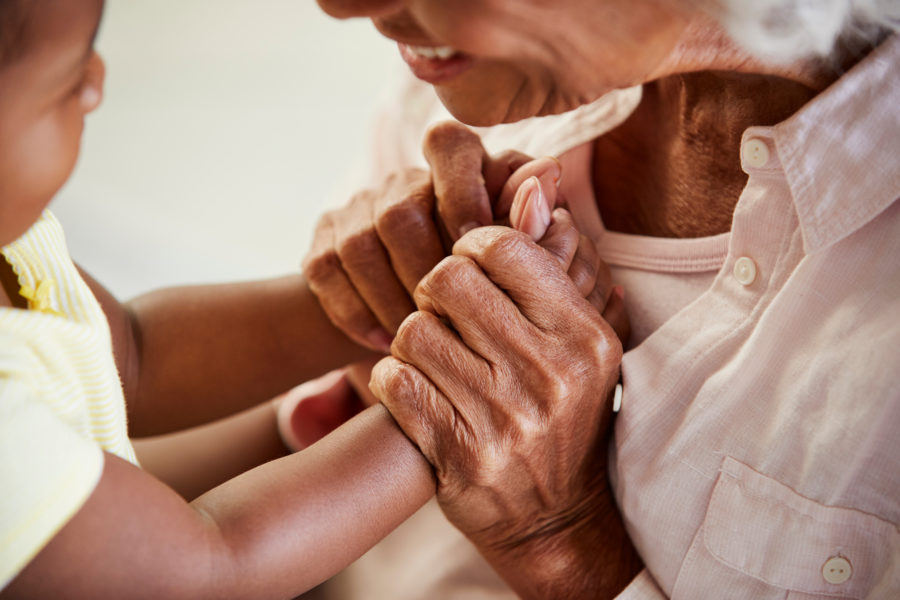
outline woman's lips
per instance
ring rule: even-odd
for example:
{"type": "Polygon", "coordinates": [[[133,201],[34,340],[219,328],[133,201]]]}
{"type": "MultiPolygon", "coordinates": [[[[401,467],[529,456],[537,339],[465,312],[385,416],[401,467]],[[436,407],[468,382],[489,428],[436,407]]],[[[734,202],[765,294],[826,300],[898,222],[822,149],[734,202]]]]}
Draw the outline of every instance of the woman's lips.
{"type": "Polygon", "coordinates": [[[413,46],[402,43],[398,44],[401,56],[416,77],[431,84],[436,84],[454,77],[466,70],[472,65],[473,59],[446,46],[438,47],[413,46]]]}

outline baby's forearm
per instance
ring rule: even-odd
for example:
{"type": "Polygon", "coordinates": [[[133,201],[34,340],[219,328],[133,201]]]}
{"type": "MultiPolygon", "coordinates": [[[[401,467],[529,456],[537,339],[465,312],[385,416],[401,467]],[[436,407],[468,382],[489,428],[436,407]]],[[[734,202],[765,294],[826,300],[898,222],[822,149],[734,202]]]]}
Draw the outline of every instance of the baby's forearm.
{"type": "Polygon", "coordinates": [[[260,590],[270,589],[274,581],[286,579],[303,588],[311,587],[334,574],[357,558],[421,507],[436,492],[432,467],[403,433],[383,406],[377,404],[358,415],[317,443],[302,451],[247,472],[195,500],[192,504],[215,520],[230,551],[228,557],[243,584],[260,590]],[[265,569],[251,569],[246,565],[258,564],[262,554],[269,561],[265,569]]]}
{"type": "Polygon", "coordinates": [[[245,473],[195,500],[192,505],[215,520],[227,552],[222,568],[232,573],[250,597],[264,597],[280,581],[292,583],[283,590],[289,595],[323,581],[353,561],[422,506],[436,491],[431,467],[417,449],[406,437],[383,406],[377,405],[368,409],[307,449],[245,473]]]}
{"type": "Polygon", "coordinates": [[[316,444],[300,452],[263,465],[225,483],[188,504],[159,481],[122,459],[106,454],[102,478],[85,504],[4,592],[10,597],[149,598],[242,598],[257,599],[293,597],[328,578],[354,560],[424,504],[436,492],[432,470],[416,447],[408,440],[380,404],[359,414],[316,444]]]}
{"type": "Polygon", "coordinates": [[[133,437],[155,435],[197,425],[232,414],[269,399],[304,381],[317,377],[331,370],[376,355],[351,341],[331,323],[302,277],[297,275],[269,280],[220,285],[196,286],[156,291],[133,300],[127,305],[134,331],[131,366],[121,367],[127,398],[130,432],[133,437]]]}

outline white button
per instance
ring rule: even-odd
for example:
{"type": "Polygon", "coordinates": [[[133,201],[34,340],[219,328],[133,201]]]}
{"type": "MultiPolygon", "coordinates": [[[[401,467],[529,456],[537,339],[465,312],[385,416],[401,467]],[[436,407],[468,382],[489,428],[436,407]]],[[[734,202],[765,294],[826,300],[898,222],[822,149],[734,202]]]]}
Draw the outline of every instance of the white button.
{"type": "Polygon", "coordinates": [[[848,560],[840,556],[835,556],[828,559],[822,567],[822,573],[824,578],[828,583],[835,584],[839,584],[843,583],[849,579],[852,573],[852,566],[848,560]]]}
{"type": "Polygon", "coordinates": [[[752,284],[756,277],[757,273],[757,269],[756,265],[752,259],[748,257],[740,257],[735,261],[733,273],[738,282],[745,286],[752,284]]]}
{"type": "Polygon", "coordinates": [[[613,412],[617,413],[621,410],[623,391],[622,384],[617,382],[614,394],[613,407],[613,412]]]}
{"type": "Polygon", "coordinates": [[[756,138],[751,138],[744,143],[743,148],[743,156],[746,163],[750,166],[756,168],[760,168],[764,166],[768,163],[770,157],[768,147],[763,140],[756,138]]]}

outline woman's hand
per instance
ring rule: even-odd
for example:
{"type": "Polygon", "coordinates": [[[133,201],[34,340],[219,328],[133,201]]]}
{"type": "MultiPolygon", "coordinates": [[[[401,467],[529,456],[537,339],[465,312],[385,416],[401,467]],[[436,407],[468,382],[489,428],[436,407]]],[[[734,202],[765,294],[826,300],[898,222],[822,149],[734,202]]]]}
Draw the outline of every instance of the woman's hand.
{"type": "MultiPolygon", "coordinates": [[[[317,246],[306,259],[307,277],[332,320],[357,342],[387,352],[399,322],[413,310],[412,292],[420,279],[450,250],[444,242],[448,228],[465,230],[486,198],[490,203],[491,218],[500,223],[512,222],[514,227],[540,240],[549,225],[551,208],[559,203],[557,184],[562,173],[559,163],[550,157],[532,160],[511,150],[494,158],[487,157],[478,137],[462,125],[450,122],[431,128],[425,143],[426,154],[434,167],[433,177],[414,170],[390,178],[381,193],[362,192],[345,208],[326,214],[317,231],[317,246]],[[420,223],[421,228],[412,227],[392,233],[398,221],[420,223]],[[376,314],[394,313],[392,324],[377,320],[376,314]],[[360,267],[363,257],[376,266],[360,267]],[[529,201],[539,191],[542,202],[529,201]],[[366,246],[378,249],[366,253],[366,246]]],[[[377,402],[367,386],[374,361],[365,361],[323,378],[300,385],[279,398],[279,428],[288,447],[295,450],[311,444],[364,407],[377,402]]],[[[609,287],[594,285],[601,265],[592,244],[569,228],[565,236],[579,244],[568,273],[584,296],[609,287]]]]}
{"type": "Polygon", "coordinates": [[[356,342],[371,349],[388,352],[392,338],[403,319],[415,309],[412,297],[416,285],[450,250],[452,243],[472,227],[491,224],[507,216],[512,191],[530,175],[559,180],[559,164],[546,158],[529,171],[517,172],[530,159],[520,153],[510,151],[494,157],[487,155],[477,135],[459,123],[447,122],[431,127],[424,141],[424,152],[432,172],[414,169],[392,175],[380,189],[363,191],[352,198],[347,206],[324,214],[317,226],[311,250],[302,263],[306,278],[332,322],[356,342]],[[506,197],[500,202],[504,189],[506,197]]]}
{"type": "Polygon", "coordinates": [[[606,453],[611,414],[610,397],[619,376],[622,346],[612,322],[625,334],[627,325],[620,291],[614,292],[604,268],[599,269],[589,301],[567,273],[581,241],[566,211],[558,209],[540,245],[523,233],[501,226],[472,230],[456,243],[452,254],[428,274],[414,291],[418,311],[404,321],[392,345],[393,356],[384,359],[374,368],[371,388],[436,469],[439,502],[450,521],[472,540],[503,577],[525,597],[598,597],[628,582],[638,564],[614,505],[607,480],[606,453]],[[618,558],[598,567],[596,557],[608,558],[612,549],[628,560],[624,568],[618,558]]]}

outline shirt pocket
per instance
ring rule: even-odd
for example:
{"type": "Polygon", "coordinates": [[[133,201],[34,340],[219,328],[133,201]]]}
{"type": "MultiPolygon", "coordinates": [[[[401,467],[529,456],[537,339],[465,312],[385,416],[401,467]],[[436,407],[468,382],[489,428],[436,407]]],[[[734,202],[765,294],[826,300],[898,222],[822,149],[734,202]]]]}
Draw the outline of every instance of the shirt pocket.
{"type": "Polygon", "coordinates": [[[702,523],[694,538],[679,572],[672,593],[672,599],[720,598],[765,600],[774,599],[808,600],[819,598],[900,599],[900,535],[896,525],[869,514],[847,508],[822,505],[763,475],[732,458],[725,457],[702,523]]]}

